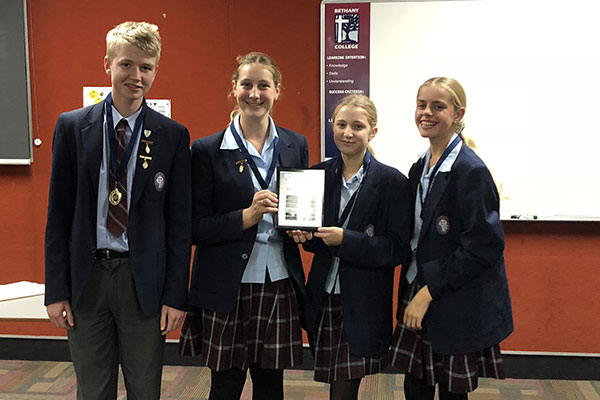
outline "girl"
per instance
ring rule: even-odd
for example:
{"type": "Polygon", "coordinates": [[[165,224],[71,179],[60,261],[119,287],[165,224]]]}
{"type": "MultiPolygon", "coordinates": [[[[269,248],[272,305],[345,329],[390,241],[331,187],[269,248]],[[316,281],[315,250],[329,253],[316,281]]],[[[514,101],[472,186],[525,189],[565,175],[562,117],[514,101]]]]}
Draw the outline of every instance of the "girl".
{"type": "Polygon", "coordinates": [[[269,114],[280,93],[281,75],[274,61],[265,54],[254,52],[239,58],[232,77],[233,95],[237,102],[229,128],[210,136],[194,141],[192,148],[193,212],[193,243],[196,247],[190,291],[190,302],[196,312],[189,314],[181,334],[180,350],[184,354],[195,355],[201,353],[202,359],[211,370],[211,390],[209,399],[239,399],[244,385],[248,368],[253,382],[253,399],[283,399],[283,369],[301,364],[302,358],[302,342],[297,300],[304,290],[304,277],[298,246],[289,238],[274,229],[273,213],[277,211],[276,179],[274,171],[277,165],[292,167],[306,167],[308,163],[308,144],[303,136],[275,125],[269,114]]]}
{"type": "Polygon", "coordinates": [[[304,245],[305,249],[315,253],[307,283],[307,302],[303,322],[308,333],[315,356],[315,380],[330,383],[330,399],[356,399],[362,376],[379,372],[388,364],[387,355],[392,333],[392,305],[394,269],[404,258],[408,248],[410,201],[409,188],[407,178],[395,169],[380,163],[371,155],[367,145],[377,132],[377,116],[374,104],[364,95],[350,95],[340,100],[333,113],[333,137],[341,155],[315,166],[326,170],[324,216],[324,227],[319,228],[312,239],[309,233],[291,232],[297,242],[308,240],[304,245]]]}
{"type": "Polygon", "coordinates": [[[499,213],[499,200],[495,184],[486,166],[464,142],[461,134],[466,104],[466,96],[460,84],[454,79],[442,77],[428,79],[418,90],[415,121],[421,136],[429,139],[430,147],[411,169],[409,175],[413,194],[414,214],[414,225],[409,258],[402,271],[399,291],[398,322],[392,345],[392,364],[406,373],[404,385],[406,399],[433,399],[437,382],[441,399],[467,399],[467,392],[475,390],[478,376],[503,378],[502,361],[498,344],[513,331],[511,307],[503,257],[504,239],[499,213]]]}

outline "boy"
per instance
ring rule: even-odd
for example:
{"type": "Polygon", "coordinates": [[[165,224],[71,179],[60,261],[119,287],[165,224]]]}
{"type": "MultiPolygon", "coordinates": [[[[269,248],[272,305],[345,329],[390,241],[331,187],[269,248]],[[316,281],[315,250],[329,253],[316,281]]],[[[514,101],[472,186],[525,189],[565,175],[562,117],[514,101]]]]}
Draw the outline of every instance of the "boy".
{"type": "Polygon", "coordinates": [[[111,79],[112,92],[105,101],[92,106],[60,114],[55,128],[45,247],[46,311],[55,326],[67,329],[70,350],[77,378],[78,399],[114,399],[117,395],[118,364],[121,363],[129,399],[159,399],[165,334],[179,328],[186,307],[191,236],[191,192],[189,134],[186,128],[147,107],[144,98],[156,76],[161,47],[158,27],[149,23],[124,22],[108,32],[104,68],[111,79]]]}

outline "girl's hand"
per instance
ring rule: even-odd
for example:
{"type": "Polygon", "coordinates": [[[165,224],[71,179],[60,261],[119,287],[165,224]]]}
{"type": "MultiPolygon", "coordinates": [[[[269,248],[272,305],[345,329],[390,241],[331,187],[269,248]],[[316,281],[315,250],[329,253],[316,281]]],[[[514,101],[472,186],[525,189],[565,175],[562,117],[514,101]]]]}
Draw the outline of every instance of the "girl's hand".
{"type": "Polygon", "coordinates": [[[304,243],[312,239],[313,237],[313,233],[308,231],[296,230],[289,230],[291,231],[286,231],[287,235],[294,240],[295,243],[304,243]]]}
{"type": "Polygon", "coordinates": [[[432,300],[432,297],[427,286],[420,289],[407,306],[404,313],[403,322],[409,329],[422,330],[422,320],[432,300]]]}
{"type": "Polygon", "coordinates": [[[314,235],[314,236],[322,239],[324,243],[328,246],[338,246],[342,244],[343,236],[343,229],[339,227],[320,227],[314,235]]]}
{"type": "Polygon", "coordinates": [[[276,194],[268,190],[262,190],[255,193],[250,207],[243,210],[242,219],[242,226],[244,230],[256,225],[262,218],[265,213],[276,212],[278,211],[278,198],[276,194]]]}

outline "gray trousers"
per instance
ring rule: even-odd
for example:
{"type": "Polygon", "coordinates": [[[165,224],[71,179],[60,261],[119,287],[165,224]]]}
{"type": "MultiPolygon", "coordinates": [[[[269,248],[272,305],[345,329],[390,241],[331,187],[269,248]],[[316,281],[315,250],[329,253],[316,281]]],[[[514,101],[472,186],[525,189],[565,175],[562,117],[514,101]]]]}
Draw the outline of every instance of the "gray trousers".
{"type": "Polygon", "coordinates": [[[138,301],[127,258],[96,261],[80,300],[74,310],[74,328],[68,331],[69,347],[77,378],[77,400],[112,400],[117,398],[118,364],[122,367],[128,400],[151,400],[160,398],[160,392],[164,346],[164,338],[160,331],[160,316],[148,317],[143,314],[138,301]]]}

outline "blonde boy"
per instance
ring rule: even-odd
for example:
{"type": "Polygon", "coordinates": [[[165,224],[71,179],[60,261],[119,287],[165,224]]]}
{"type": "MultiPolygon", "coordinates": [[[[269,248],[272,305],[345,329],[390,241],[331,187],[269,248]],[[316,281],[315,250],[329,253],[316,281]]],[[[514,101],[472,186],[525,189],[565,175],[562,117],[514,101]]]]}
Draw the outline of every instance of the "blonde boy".
{"type": "Polygon", "coordinates": [[[165,334],[179,328],[186,307],[191,235],[191,187],[188,131],[184,126],[146,107],[144,95],[149,91],[156,76],[161,49],[161,41],[157,26],[143,22],[124,22],[108,32],[104,68],[111,81],[113,93],[102,103],[61,114],[55,127],[45,247],[46,299],[47,313],[55,326],[67,329],[71,354],[77,377],[78,399],[114,399],[117,395],[118,364],[121,364],[129,399],[159,399],[165,334]]]}

